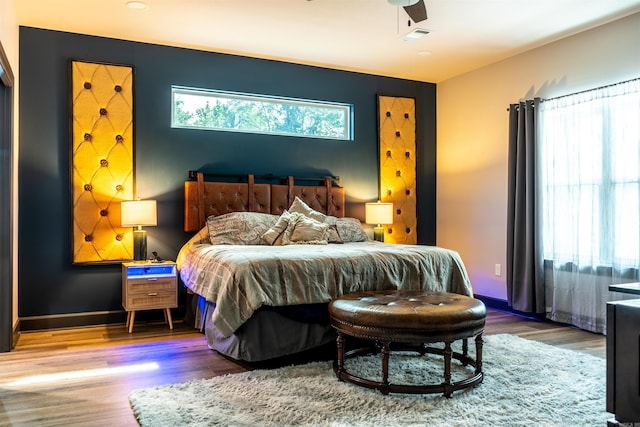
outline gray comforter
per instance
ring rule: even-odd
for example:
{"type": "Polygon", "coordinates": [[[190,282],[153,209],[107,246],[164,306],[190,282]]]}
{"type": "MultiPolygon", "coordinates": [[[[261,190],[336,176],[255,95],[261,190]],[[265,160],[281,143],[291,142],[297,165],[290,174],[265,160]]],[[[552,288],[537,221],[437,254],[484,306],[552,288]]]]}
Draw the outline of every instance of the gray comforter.
{"type": "Polygon", "coordinates": [[[184,249],[180,256],[180,277],[189,289],[217,305],[213,315],[213,323],[224,336],[229,336],[262,306],[280,306],[327,302],[342,294],[364,290],[417,289],[451,292],[472,296],[472,287],[463,263],[457,252],[439,247],[385,244],[370,241],[359,243],[316,245],[261,246],[242,246],[197,244],[184,249]]]}

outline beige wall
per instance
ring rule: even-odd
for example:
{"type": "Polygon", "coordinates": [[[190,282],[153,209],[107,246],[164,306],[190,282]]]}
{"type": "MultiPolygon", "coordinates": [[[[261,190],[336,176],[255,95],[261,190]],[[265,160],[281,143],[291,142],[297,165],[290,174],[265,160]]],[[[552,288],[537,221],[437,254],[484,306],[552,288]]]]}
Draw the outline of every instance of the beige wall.
{"type": "MultiPolygon", "coordinates": [[[[13,5],[11,0],[0,0],[0,41],[7,56],[14,78],[14,160],[13,164],[14,178],[13,198],[14,218],[17,218],[17,185],[18,125],[18,51],[18,40],[19,34],[14,12],[13,5]]],[[[14,222],[13,239],[13,251],[14,255],[13,268],[14,273],[13,288],[13,325],[17,323],[18,318],[17,293],[17,224],[14,222]]]]}
{"type": "Polygon", "coordinates": [[[506,300],[506,262],[508,119],[508,104],[535,97],[549,98],[634,78],[640,77],[640,55],[637,50],[640,39],[640,13],[628,17],[533,50],[440,83],[437,88],[437,245],[459,251],[469,272],[476,294],[506,300]],[[501,276],[495,276],[495,264],[502,264],[501,276]]]}
{"type": "Polygon", "coordinates": [[[2,43],[12,67],[17,66],[18,58],[18,29],[13,7],[13,0],[0,0],[0,40],[2,43]]]}

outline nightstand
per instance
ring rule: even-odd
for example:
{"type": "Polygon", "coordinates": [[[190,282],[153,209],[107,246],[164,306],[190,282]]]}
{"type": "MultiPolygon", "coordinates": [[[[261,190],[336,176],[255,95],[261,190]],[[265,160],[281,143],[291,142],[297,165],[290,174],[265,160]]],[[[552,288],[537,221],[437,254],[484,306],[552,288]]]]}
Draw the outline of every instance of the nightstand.
{"type": "MultiPolygon", "coordinates": [[[[614,419],[607,420],[607,426],[639,425],[640,419],[640,345],[640,299],[631,299],[608,302],[606,318],[607,331],[606,338],[606,364],[607,368],[606,387],[606,410],[614,415],[614,419]]],[[[621,284],[609,285],[609,291],[640,295],[640,283],[621,284]]]]}
{"type": "Polygon", "coordinates": [[[122,264],[122,304],[127,313],[126,327],[128,327],[128,332],[132,333],[135,316],[135,312],[140,310],[163,309],[165,313],[165,319],[172,330],[173,326],[170,309],[177,307],[177,276],[176,263],[169,261],[163,262],[128,262],[122,264]]]}

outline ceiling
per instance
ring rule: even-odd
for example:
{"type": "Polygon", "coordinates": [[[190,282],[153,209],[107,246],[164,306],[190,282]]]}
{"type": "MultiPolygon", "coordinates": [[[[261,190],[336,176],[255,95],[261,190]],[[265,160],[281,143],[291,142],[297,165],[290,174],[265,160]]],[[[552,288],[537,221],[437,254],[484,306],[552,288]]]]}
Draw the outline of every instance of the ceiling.
{"type": "Polygon", "coordinates": [[[242,55],[436,83],[556,40],[640,11],[640,0],[425,0],[429,19],[417,24],[412,24],[403,9],[389,4],[387,0],[144,0],[148,7],[143,11],[126,7],[127,0],[12,0],[19,25],[242,55]],[[414,41],[403,41],[403,35],[415,28],[430,30],[429,35],[414,41]]]}

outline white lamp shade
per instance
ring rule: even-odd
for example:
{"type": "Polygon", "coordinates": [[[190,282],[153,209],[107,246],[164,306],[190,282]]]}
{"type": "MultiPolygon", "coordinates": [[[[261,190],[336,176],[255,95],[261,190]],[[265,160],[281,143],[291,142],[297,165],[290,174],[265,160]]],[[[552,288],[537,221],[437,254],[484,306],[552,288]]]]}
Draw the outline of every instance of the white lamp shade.
{"type": "Polygon", "coordinates": [[[393,203],[386,203],[378,202],[376,203],[365,203],[365,222],[368,224],[393,224],[393,203]]]}
{"type": "Polygon", "coordinates": [[[136,200],[134,201],[125,201],[121,202],[121,226],[124,227],[149,226],[157,226],[157,217],[156,200],[136,200]]]}

